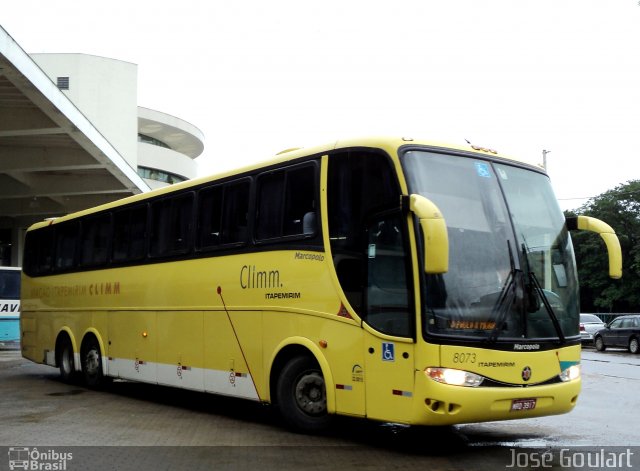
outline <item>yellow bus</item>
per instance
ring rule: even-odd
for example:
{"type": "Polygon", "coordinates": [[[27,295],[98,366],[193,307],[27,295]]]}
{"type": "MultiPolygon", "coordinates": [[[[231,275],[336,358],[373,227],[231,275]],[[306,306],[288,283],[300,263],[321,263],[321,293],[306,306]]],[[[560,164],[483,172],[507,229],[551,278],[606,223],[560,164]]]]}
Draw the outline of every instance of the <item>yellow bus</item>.
{"type": "Polygon", "coordinates": [[[611,276],[621,277],[621,255],[615,234],[605,223],[585,217],[566,222],[544,170],[482,148],[448,146],[405,138],[370,138],[286,151],[267,163],[207,178],[201,178],[33,225],[27,232],[24,252],[21,333],[23,357],[59,368],[64,380],[80,374],[91,387],[113,377],[244,398],[276,405],[287,423],[296,430],[313,431],[326,427],[334,414],[405,424],[436,425],[532,417],[571,411],[580,392],[580,348],[578,286],[569,229],[585,229],[601,233],[609,251],[611,276]]]}

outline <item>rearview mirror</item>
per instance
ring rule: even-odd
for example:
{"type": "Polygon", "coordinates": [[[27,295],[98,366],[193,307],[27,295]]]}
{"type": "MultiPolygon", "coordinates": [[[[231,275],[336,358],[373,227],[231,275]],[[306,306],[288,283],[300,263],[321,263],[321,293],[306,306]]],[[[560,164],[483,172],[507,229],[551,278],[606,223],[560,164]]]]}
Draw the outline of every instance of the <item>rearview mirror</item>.
{"type": "Polygon", "coordinates": [[[598,233],[605,243],[607,249],[609,262],[609,276],[614,279],[618,279],[622,277],[622,257],[620,244],[614,230],[606,223],[596,218],[585,216],[579,216],[566,218],[566,222],[568,230],[583,230],[598,233]]]}
{"type": "Polygon", "coordinates": [[[424,269],[427,274],[442,274],[448,271],[449,254],[448,239],[446,224],[441,212],[433,202],[423,196],[416,194],[411,194],[409,202],[409,208],[416,216],[419,220],[424,242],[423,253],[424,251],[424,269]]]}

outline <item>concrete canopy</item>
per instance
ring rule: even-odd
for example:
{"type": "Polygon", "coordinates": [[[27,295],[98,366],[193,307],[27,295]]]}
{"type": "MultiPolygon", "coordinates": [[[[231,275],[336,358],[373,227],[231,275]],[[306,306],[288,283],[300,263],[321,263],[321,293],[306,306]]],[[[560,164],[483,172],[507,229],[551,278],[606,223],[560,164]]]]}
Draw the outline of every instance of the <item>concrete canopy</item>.
{"type": "Polygon", "coordinates": [[[58,216],[149,190],[148,186],[137,173],[7,33],[0,26],[0,218],[12,218],[17,225],[24,227],[32,222],[49,217],[58,216]]]}

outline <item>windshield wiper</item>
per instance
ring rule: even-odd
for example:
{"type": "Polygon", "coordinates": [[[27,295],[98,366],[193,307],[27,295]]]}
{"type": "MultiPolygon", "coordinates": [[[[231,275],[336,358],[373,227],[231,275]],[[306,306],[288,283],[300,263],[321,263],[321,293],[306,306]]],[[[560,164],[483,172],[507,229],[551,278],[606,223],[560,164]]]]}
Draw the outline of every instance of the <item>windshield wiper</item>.
{"type": "Polygon", "coordinates": [[[515,268],[513,253],[511,246],[510,241],[507,241],[510,263],[510,272],[501,290],[495,305],[492,310],[492,318],[495,319],[495,325],[487,340],[491,343],[494,343],[498,340],[499,334],[502,329],[505,317],[512,307],[517,296],[516,291],[517,287],[520,286],[520,280],[522,276],[522,272],[515,268]]]}
{"type": "Polygon", "coordinates": [[[567,343],[558,319],[543,290],[535,274],[530,267],[528,256],[529,251],[525,243],[522,243],[522,253],[529,282],[526,284],[527,302],[527,311],[531,313],[537,312],[540,308],[540,303],[541,301],[551,320],[555,330],[561,343],[567,343]]]}

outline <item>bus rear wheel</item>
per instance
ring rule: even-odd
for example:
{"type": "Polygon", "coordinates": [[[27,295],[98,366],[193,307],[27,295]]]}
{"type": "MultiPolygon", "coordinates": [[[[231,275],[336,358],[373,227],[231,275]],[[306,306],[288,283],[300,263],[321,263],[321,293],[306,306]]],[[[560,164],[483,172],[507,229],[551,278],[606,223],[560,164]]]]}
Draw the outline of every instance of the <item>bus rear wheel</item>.
{"type": "Polygon", "coordinates": [[[314,359],[304,356],[299,356],[289,361],[282,370],[277,383],[277,399],[280,412],[287,425],[296,431],[305,432],[317,432],[327,428],[332,418],[328,413],[325,382],[320,367],[314,359]]]}
{"type": "Polygon", "coordinates": [[[105,381],[102,365],[102,357],[98,341],[93,337],[88,337],[83,343],[81,350],[81,357],[82,371],[85,382],[89,387],[96,388],[102,386],[105,381]]]}
{"type": "Polygon", "coordinates": [[[65,382],[69,383],[73,380],[75,375],[74,354],[72,345],[70,339],[64,335],[60,340],[57,351],[57,361],[59,368],[61,379],[65,382]]]}

